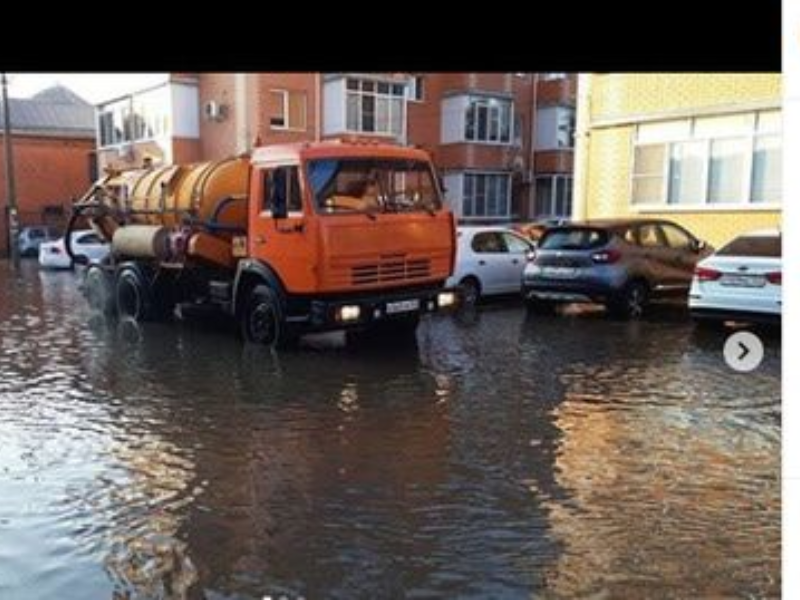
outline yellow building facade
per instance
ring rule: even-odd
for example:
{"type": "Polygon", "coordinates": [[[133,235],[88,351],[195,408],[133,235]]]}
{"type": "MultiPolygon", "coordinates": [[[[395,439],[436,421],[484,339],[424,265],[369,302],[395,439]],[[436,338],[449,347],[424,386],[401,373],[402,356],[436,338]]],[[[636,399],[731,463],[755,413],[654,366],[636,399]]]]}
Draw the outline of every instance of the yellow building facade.
{"type": "Polygon", "coordinates": [[[679,223],[717,248],[747,230],[780,227],[782,195],[782,159],[781,74],[670,74],[586,74],[579,77],[573,217],[579,219],[619,217],[666,218],[679,223]]]}

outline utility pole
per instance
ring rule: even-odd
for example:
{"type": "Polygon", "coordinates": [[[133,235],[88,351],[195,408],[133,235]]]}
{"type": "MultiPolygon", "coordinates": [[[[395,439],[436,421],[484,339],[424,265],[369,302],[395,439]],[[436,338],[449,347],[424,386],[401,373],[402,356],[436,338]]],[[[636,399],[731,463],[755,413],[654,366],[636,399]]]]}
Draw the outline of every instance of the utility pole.
{"type": "Polygon", "coordinates": [[[2,93],[4,128],[5,162],[5,170],[8,213],[8,236],[12,261],[15,269],[19,270],[20,266],[18,240],[18,213],[14,172],[12,141],[12,134],[10,120],[10,115],[7,91],[7,80],[6,73],[2,72],[2,93]]]}

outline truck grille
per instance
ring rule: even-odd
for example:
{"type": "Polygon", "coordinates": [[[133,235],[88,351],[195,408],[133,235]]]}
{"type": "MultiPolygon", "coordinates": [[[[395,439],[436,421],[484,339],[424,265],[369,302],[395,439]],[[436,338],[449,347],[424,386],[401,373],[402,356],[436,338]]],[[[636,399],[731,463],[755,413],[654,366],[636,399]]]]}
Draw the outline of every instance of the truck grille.
{"type": "Polygon", "coordinates": [[[356,266],[351,269],[352,285],[365,285],[388,282],[395,282],[427,278],[431,272],[430,259],[415,259],[407,260],[403,257],[396,258],[386,258],[377,263],[356,266]]]}

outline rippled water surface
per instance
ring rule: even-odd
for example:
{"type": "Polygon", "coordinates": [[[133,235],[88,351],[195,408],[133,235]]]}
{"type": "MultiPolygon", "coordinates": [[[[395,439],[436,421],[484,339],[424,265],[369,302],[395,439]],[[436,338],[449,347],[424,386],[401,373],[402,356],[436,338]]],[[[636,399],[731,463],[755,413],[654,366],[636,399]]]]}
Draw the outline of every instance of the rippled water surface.
{"type": "Polygon", "coordinates": [[[18,278],[0,261],[0,599],[278,598],[399,598],[470,597],[507,598],[777,597],[780,593],[780,339],[768,336],[766,362],[753,374],[735,374],[721,362],[722,334],[695,332],[681,310],[664,309],[642,323],[616,322],[592,313],[530,318],[517,304],[493,305],[475,315],[424,320],[414,344],[352,349],[335,334],[309,340],[301,349],[279,355],[243,345],[225,326],[184,322],[145,326],[108,323],[87,311],[71,273],[41,273],[30,263],[18,278]]]}

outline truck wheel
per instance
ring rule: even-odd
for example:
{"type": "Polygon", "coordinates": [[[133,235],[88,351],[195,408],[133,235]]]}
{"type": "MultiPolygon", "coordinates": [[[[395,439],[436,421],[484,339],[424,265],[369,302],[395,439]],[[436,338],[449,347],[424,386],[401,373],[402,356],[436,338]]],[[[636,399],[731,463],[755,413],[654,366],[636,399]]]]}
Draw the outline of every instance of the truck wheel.
{"type": "Polygon", "coordinates": [[[117,275],[115,288],[116,304],[120,317],[127,317],[137,321],[148,321],[151,317],[151,301],[149,291],[146,283],[138,272],[132,269],[125,269],[117,275]]]}
{"type": "Polygon", "coordinates": [[[267,285],[259,284],[252,289],[246,301],[241,317],[241,328],[243,336],[247,341],[277,349],[290,345],[296,338],[289,330],[283,316],[283,311],[278,297],[274,290],[267,285]]]}
{"type": "Polygon", "coordinates": [[[99,266],[93,265],[87,270],[84,283],[84,292],[90,308],[94,311],[99,312],[107,316],[113,315],[116,307],[114,295],[112,292],[111,277],[99,266]]]}

